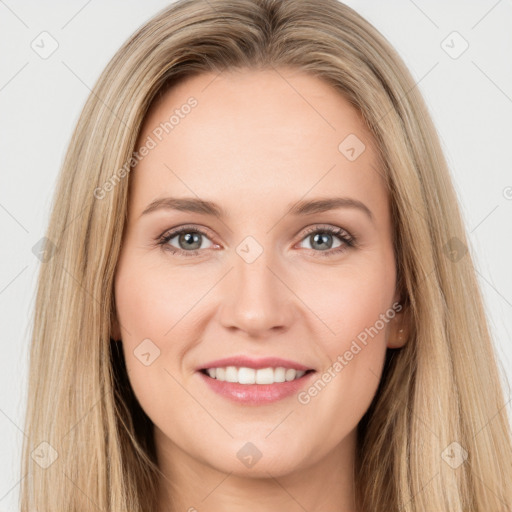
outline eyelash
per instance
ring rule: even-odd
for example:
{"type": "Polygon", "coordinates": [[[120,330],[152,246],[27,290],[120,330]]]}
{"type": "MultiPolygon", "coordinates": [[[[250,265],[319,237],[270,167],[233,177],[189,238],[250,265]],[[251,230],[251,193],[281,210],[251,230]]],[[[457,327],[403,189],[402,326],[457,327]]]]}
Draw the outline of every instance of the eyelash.
{"type": "MultiPolygon", "coordinates": [[[[315,257],[327,257],[335,255],[357,246],[356,238],[343,229],[329,226],[315,226],[307,231],[303,236],[302,241],[308,236],[314,233],[327,233],[338,237],[344,243],[337,248],[324,251],[317,251],[309,249],[315,253],[315,257]]],[[[157,245],[160,245],[163,249],[180,256],[189,257],[196,256],[203,249],[198,249],[187,251],[170,246],[168,243],[174,237],[183,233],[198,233],[203,235],[208,238],[208,233],[201,229],[195,226],[182,226],[182,227],[166,232],[157,239],[157,245]]]]}

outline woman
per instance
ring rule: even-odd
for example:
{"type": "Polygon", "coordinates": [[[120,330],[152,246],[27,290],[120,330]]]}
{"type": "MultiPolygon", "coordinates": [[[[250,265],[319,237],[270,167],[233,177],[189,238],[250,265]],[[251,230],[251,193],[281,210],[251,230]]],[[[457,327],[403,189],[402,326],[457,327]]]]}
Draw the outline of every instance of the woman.
{"type": "Polygon", "coordinates": [[[56,249],[42,266],[37,295],[23,469],[22,510],[179,511],[206,510],[473,511],[500,511],[512,508],[511,436],[495,357],[464,227],[438,138],[422,98],[403,62],[379,32],[350,8],[333,0],[239,0],[235,2],[184,0],[162,11],[134,34],[107,65],[84,108],[64,162],[47,236],[56,249]]]}

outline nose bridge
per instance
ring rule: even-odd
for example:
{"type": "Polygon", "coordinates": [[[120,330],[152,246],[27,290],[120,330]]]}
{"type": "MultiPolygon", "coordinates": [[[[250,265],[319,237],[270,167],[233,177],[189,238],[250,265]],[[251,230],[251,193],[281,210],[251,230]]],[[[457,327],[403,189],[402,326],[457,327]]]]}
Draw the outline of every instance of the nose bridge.
{"type": "Polygon", "coordinates": [[[290,292],[283,282],[279,275],[278,265],[274,264],[273,252],[269,249],[265,248],[251,237],[247,237],[237,246],[233,259],[234,268],[227,286],[226,295],[224,295],[222,320],[225,326],[234,326],[254,334],[259,331],[264,331],[279,327],[286,327],[291,320],[291,310],[292,306],[290,292]]]}

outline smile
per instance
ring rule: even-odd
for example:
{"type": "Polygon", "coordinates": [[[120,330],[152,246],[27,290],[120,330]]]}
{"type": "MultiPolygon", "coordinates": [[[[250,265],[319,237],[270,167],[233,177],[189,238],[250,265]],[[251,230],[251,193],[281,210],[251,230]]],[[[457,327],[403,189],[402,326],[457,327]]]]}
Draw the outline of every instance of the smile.
{"type": "MultiPolygon", "coordinates": [[[[289,382],[303,377],[307,372],[303,370],[299,370],[291,368],[278,367],[274,368],[270,367],[258,369],[243,367],[228,366],[224,367],[209,368],[201,370],[211,378],[219,381],[243,384],[247,385],[256,384],[270,385],[271,384],[289,382]]],[[[308,370],[309,373],[314,370],[308,370]]]]}
{"type": "Polygon", "coordinates": [[[304,370],[286,369],[282,367],[254,369],[245,367],[216,367],[200,370],[196,373],[208,388],[216,394],[232,402],[242,405],[253,406],[270,404],[297,394],[305,387],[316,372],[315,370],[304,370]]]}

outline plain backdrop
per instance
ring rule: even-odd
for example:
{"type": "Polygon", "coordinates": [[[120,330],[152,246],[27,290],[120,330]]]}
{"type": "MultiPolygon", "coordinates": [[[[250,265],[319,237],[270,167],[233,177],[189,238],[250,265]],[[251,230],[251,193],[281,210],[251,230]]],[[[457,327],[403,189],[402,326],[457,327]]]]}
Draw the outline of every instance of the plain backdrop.
{"type": "MultiPolygon", "coordinates": [[[[163,0],[104,0],[28,1],[0,0],[0,46],[2,53],[0,72],[0,235],[0,319],[2,331],[0,361],[0,512],[17,511],[20,476],[20,457],[26,396],[28,352],[36,281],[40,263],[31,250],[45,233],[55,183],[73,129],[83,105],[100,73],[120,46],[138,27],[171,2],[163,0]],[[41,55],[41,37],[46,38],[46,52],[58,45],[51,55],[41,55]]],[[[415,78],[436,124],[450,168],[468,231],[471,251],[476,261],[478,275],[504,378],[512,379],[512,270],[512,58],[512,3],[508,0],[453,1],[437,0],[352,1],[347,3],[374,24],[399,52],[415,78]]],[[[510,397],[506,391],[508,404],[502,404],[510,410],[510,397]]]]}

